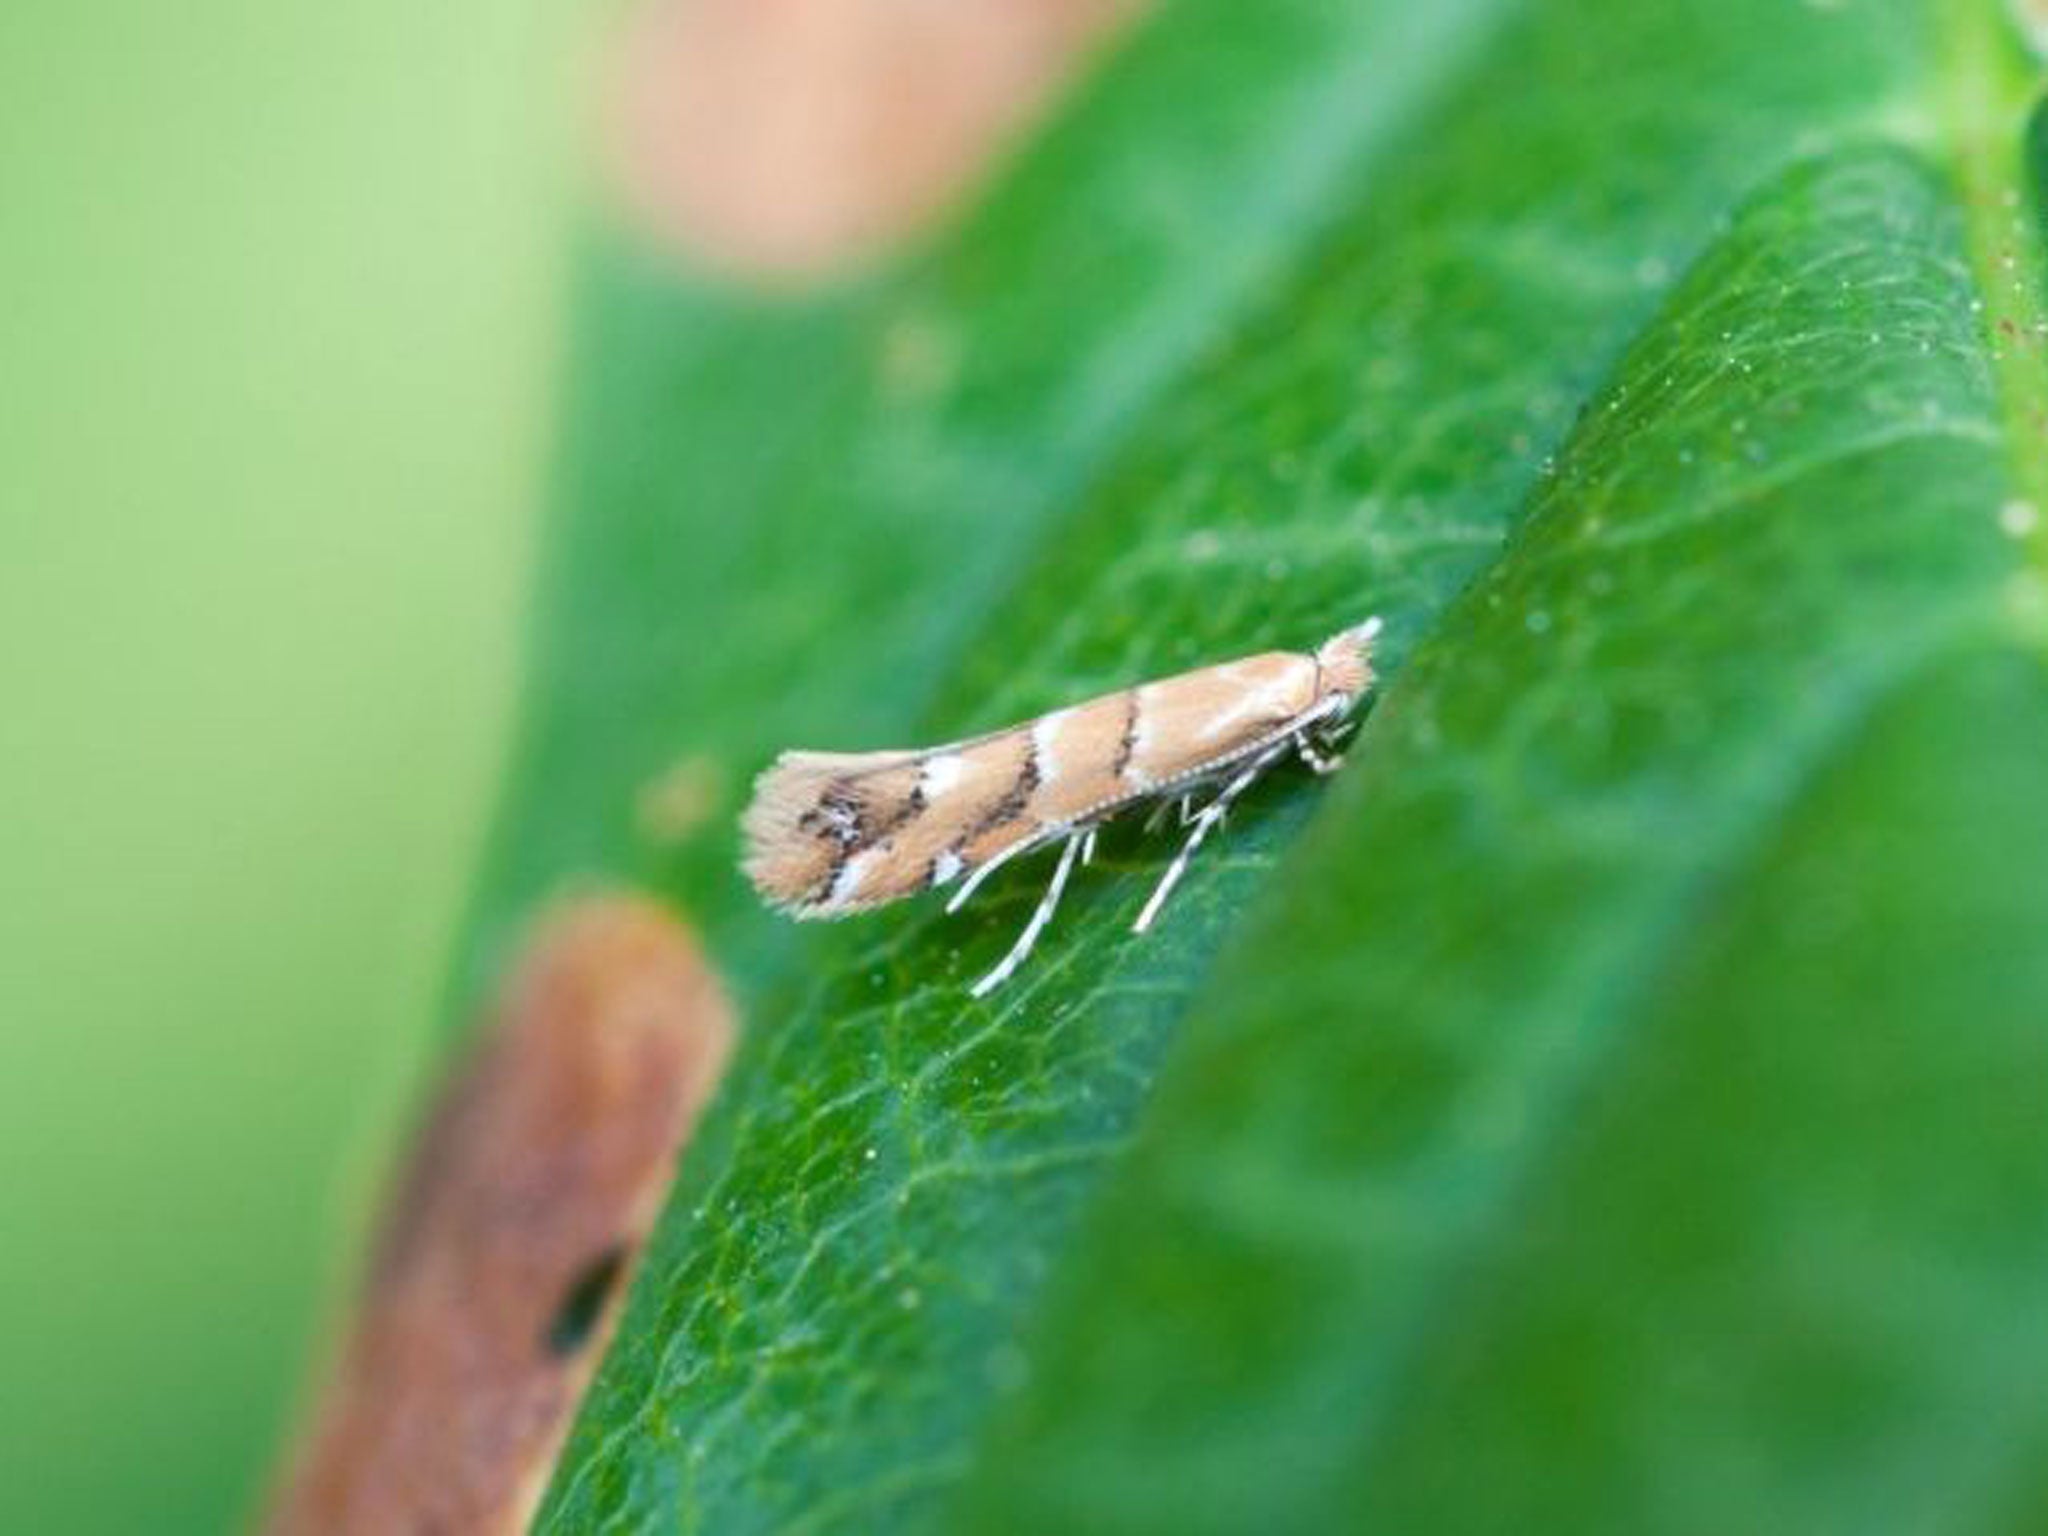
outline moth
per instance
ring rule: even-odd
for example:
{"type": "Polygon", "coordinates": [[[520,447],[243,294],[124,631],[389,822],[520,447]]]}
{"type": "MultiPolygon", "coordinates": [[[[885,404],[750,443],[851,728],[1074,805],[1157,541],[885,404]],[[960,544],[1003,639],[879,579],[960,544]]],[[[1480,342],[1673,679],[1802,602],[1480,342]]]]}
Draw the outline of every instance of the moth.
{"type": "Polygon", "coordinates": [[[1176,803],[1186,838],[1135,920],[1133,932],[1147,932],[1198,848],[1258,776],[1292,753],[1321,775],[1340,766],[1336,748],[1373,681],[1371,654],[1381,621],[1375,617],[1331,637],[1312,652],[1266,652],[1130,687],[988,734],[929,748],[849,753],[787,750],[759,777],[743,821],[745,874],[768,903],[800,919],[837,918],[959,881],[946,911],[956,911],[990,875],[1010,861],[1056,843],[1062,849],[1043,897],[1006,957],[971,989],[978,998],[1001,986],[1027,957],[1056,908],[1076,860],[1090,861],[1101,824],[1143,803],[1154,806],[1152,826],[1176,803]]]}

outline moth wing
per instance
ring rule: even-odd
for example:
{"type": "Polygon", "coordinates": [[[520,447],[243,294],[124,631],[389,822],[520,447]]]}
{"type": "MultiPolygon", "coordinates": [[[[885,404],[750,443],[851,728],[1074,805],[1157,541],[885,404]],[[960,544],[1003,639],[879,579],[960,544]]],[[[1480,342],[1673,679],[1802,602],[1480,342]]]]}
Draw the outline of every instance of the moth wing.
{"type": "Polygon", "coordinates": [[[850,753],[792,750],[782,752],[762,779],[784,773],[813,778],[858,778],[877,771],[884,771],[909,765],[928,755],[928,751],[904,749],[850,753]]]}
{"type": "Polygon", "coordinates": [[[834,837],[835,819],[869,802],[872,792],[888,785],[889,774],[912,784],[925,753],[913,750],[842,753],[796,750],[783,752],[758,778],[742,822],[745,850],[742,869],[761,894],[776,905],[805,916],[823,900],[846,852],[857,846],[854,826],[848,822],[834,837]]]}

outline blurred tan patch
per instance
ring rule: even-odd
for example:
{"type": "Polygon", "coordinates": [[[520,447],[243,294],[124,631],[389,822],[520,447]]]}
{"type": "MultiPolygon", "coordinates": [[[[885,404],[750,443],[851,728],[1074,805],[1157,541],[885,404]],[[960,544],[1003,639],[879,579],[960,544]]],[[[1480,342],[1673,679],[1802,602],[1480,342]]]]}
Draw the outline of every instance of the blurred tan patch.
{"type": "Polygon", "coordinates": [[[730,273],[786,282],[830,276],[911,236],[966,194],[1000,150],[1036,115],[1110,32],[1140,11],[1143,0],[643,0],[626,20],[606,75],[610,174],[631,222],[695,261],[730,273]]]}
{"type": "Polygon", "coordinates": [[[2022,38],[2037,56],[2048,56],[2048,0],[2007,0],[2007,10],[2022,38]]]}
{"type": "Polygon", "coordinates": [[[698,754],[679,760],[660,775],[644,784],[635,798],[635,821],[640,834],[654,845],[667,847],[681,844],[713,817],[724,799],[724,776],[715,760],[698,754]]]}
{"type": "Polygon", "coordinates": [[[629,895],[580,898],[545,917],[520,955],[488,1022],[428,1118],[385,1216],[366,1286],[315,1412],[262,1528],[273,1536],[349,1536],[418,1531],[508,1533],[525,1530],[617,1313],[620,1299],[696,1117],[722,1070],[735,1029],[731,1010],[688,930],[656,904],[629,895]]]}

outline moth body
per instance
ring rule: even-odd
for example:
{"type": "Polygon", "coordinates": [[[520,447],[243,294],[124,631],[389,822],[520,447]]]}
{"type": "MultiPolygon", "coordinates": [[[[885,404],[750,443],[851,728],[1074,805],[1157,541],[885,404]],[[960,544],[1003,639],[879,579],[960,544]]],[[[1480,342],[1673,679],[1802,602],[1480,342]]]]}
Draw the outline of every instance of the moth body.
{"type": "Polygon", "coordinates": [[[1333,636],[1313,653],[1267,652],[1120,690],[987,735],[926,749],[856,753],[786,751],[760,776],[744,820],[746,874],[768,902],[799,918],[836,918],[961,880],[951,911],[1003,863],[1056,841],[1066,844],[1047,896],[1009,956],[974,989],[981,996],[1012,973],[1048,919],[1076,859],[1092,854],[1094,829],[1139,802],[1181,800],[1190,835],[1137,922],[1146,929],[1209,829],[1262,770],[1293,750],[1320,773],[1337,766],[1325,750],[1371,685],[1370,649],[1380,623],[1377,618],[1333,636]],[[1209,784],[1221,786],[1204,810],[1190,814],[1188,800],[1209,784]]]}

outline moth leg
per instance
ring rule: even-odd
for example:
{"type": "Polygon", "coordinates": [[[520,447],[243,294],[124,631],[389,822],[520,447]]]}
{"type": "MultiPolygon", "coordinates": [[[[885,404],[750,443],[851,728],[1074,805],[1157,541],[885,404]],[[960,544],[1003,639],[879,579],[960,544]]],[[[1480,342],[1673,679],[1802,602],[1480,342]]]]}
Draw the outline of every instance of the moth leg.
{"type": "Polygon", "coordinates": [[[945,911],[950,914],[958,911],[986,879],[1011,859],[1039,844],[1028,838],[1024,838],[1004,849],[973,870],[947,903],[945,911]]]}
{"type": "Polygon", "coordinates": [[[1143,824],[1142,832],[1149,834],[1155,831],[1164,821],[1169,811],[1177,809],[1177,824],[1185,828],[1194,820],[1192,809],[1192,794],[1182,794],[1158,801],[1143,824]]]}
{"type": "Polygon", "coordinates": [[[1325,756],[1322,748],[1328,748],[1329,742],[1312,743],[1307,731],[1296,732],[1292,739],[1295,747],[1302,760],[1318,775],[1325,775],[1335,772],[1344,763],[1344,756],[1338,752],[1325,756]]]}
{"type": "Polygon", "coordinates": [[[1083,865],[1091,864],[1095,853],[1097,826],[1091,825],[1081,833],[1082,843],[1080,858],[1083,865]]]}
{"type": "Polygon", "coordinates": [[[1194,819],[1193,828],[1182,848],[1154,890],[1133,926],[1133,933],[1146,932],[1167,898],[1178,882],[1191,858],[1208,833],[1227,813],[1231,803],[1270,765],[1288,749],[1289,743],[1284,740],[1253,759],[1194,819]]]}
{"type": "Polygon", "coordinates": [[[1022,932],[1002,961],[970,989],[974,998],[983,997],[1005,981],[1028,955],[1056,907],[1077,854],[1080,850],[1086,834],[1071,834],[1066,838],[1060,858],[1047,891],[1022,932]]]}

